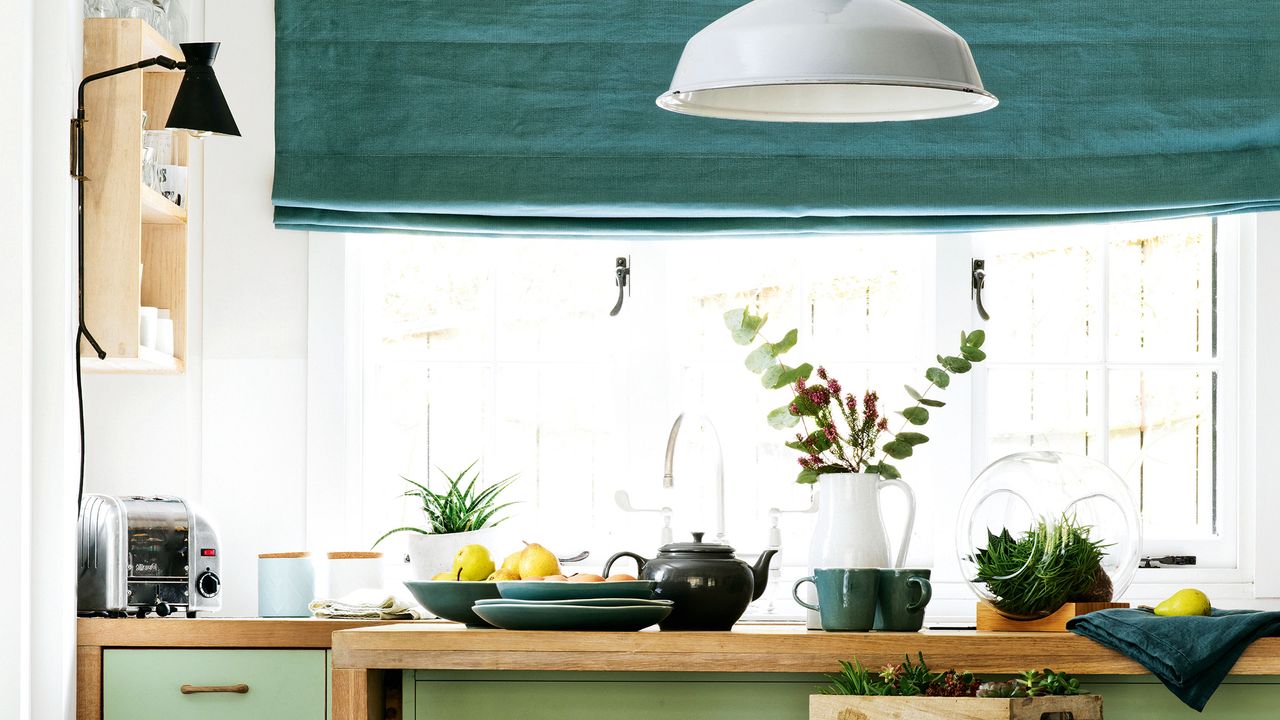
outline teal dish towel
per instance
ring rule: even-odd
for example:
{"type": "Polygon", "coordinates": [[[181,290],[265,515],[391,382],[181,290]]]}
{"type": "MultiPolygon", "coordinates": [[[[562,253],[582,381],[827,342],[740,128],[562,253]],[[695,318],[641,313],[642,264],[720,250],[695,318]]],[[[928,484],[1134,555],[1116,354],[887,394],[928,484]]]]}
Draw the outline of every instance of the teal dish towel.
{"type": "Polygon", "coordinates": [[[1177,617],[1161,617],[1146,609],[1108,609],[1093,612],[1070,620],[1066,627],[1072,632],[1092,639],[1133,659],[1148,669],[1171,691],[1189,707],[1201,711],[1246,648],[1257,638],[1280,635],[1280,612],[1214,609],[1211,616],[1177,617]]]}

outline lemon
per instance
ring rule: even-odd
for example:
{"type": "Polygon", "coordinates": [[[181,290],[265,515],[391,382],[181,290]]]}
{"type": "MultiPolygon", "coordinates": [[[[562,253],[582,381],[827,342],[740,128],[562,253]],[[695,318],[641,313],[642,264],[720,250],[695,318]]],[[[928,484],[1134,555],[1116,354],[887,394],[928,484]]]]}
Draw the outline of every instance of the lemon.
{"type": "Polygon", "coordinates": [[[1209,598],[1202,591],[1195,589],[1182,589],[1163,601],[1154,608],[1154,614],[1161,616],[1205,616],[1210,615],[1212,608],[1209,598]]]}

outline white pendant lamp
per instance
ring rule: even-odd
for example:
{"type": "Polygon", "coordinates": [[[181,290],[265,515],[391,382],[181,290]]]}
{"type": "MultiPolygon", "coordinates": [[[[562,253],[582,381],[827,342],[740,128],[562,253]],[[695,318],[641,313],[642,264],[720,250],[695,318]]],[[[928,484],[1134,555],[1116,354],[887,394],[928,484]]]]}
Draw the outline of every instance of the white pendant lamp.
{"type": "Polygon", "coordinates": [[[684,114],[727,119],[790,122],[874,122],[943,118],[980,112],[997,106],[998,99],[984,89],[966,40],[927,14],[898,0],[754,0],[710,24],[687,41],[668,92],[656,99],[659,107],[684,114]]]}

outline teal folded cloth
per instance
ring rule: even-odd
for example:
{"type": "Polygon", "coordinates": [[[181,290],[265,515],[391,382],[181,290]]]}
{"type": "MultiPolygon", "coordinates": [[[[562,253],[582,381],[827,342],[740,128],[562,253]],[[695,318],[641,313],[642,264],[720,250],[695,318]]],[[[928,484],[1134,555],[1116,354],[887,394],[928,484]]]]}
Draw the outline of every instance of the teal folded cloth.
{"type": "Polygon", "coordinates": [[[1146,609],[1106,609],[1071,619],[1066,626],[1072,632],[1092,639],[1133,659],[1148,669],[1171,691],[1189,707],[1201,711],[1246,648],[1258,638],[1280,634],[1280,612],[1240,610],[1213,610],[1211,616],[1161,617],[1146,609]]]}

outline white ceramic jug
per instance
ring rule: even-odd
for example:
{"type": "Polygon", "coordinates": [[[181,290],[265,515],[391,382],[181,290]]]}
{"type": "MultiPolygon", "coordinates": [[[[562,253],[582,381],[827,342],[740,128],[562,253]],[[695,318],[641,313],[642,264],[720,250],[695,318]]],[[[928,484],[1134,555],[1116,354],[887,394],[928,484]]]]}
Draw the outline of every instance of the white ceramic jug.
{"type": "MultiPolygon", "coordinates": [[[[833,473],[821,475],[819,481],[819,517],[811,542],[809,558],[810,569],[823,568],[877,568],[902,567],[905,560],[914,523],[915,499],[910,487],[903,480],[882,478],[879,474],[863,473],[833,473]],[[881,511],[880,490],[891,486],[902,491],[907,497],[907,518],[896,556],[891,565],[888,538],[881,511]]],[[[811,630],[821,628],[817,613],[809,610],[806,623],[811,630]]]]}

